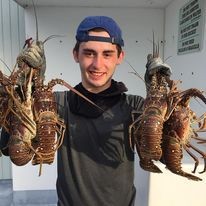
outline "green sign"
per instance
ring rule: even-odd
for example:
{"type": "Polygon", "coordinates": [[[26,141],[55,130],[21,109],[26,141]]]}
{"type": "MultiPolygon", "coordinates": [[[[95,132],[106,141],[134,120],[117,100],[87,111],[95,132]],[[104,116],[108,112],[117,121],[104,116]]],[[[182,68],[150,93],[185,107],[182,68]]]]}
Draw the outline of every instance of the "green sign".
{"type": "Polygon", "coordinates": [[[203,13],[204,11],[204,0],[191,0],[183,6],[180,10],[179,15],[179,19],[178,40],[178,54],[184,54],[199,51],[202,49],[203,38],[204,34],[204,17],[203,13]]]}

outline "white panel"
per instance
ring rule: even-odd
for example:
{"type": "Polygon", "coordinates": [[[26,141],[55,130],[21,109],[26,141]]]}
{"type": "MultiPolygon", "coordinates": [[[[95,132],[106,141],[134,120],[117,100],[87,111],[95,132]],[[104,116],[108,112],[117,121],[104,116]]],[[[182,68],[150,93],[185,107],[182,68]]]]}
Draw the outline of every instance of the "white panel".
{"type": "Polygon", "coordinates": [[[11,21],[10,19],[11,35],[11,57],[12,63],[11,61],[12,68],[13,68],[16,62],[16,58],[20,50],[19,45],[19,35],[18,20],[19,22],[18,15],[18,6],[14,1],[10,1],[10,11],[11,17],[10,15],[11,21]]]}
{"type": "Polygon", "coordinates": [[[2,173],[2,179],[12,179],[12,174],[11,170],[12,170],[10,158],[6,156],[5,155],[2,159],[2,170],[3,168],[2,173]]]}
{"type": "Polygon", "coordinates": [[[13,190],[15,191],[34,190],[55,190],[56,186],[56,155],[54,161],[51,165],[45,164],[42,165],[42,171],[41,176],[39,176],[39,172],[40,166],[38,165],[32,165],[31,161],[24,166],[17,166],[13,164],[12,163],[13,173],[13,190]]]}
{"type": "MultiPolygon", "coordinates": [[[[10,63],[12,62],[11,57],[11,35],[10,18],[10,1],[2,1],[2,13],[3,31],[3,43],[4,57],[4,61],[8,66],[11,69],[12,64],[10,63]]],[[[4,73],[9,74],[8,70],[4,67],[4,73]]]]}
{"type": "MultiPolygon", "coordinates": [[[[1,13],[0,22],[1,22],[0,27],[1,25],[0,32],[1,36],[0,41],[0,51],[1,49],[0,57],[5,63],[6,64],[9,66],[11,65],[11,52],[10,29],[10,1],[5,1],[1,0],[1,5],[0,9],[1,13]]],[[[0,179],[10,179],[11,177],[11,165],[10,160],[8,157],[4,156],[2,156],[0,162],[0,168],[1,166],[0,175],[0,179]]],[[[9,74],[8,70],[6,68],[2,62],[1,61],[0,68],[2,72],[9,74]]]]}
{"type": "MultiPolygon", "coordinates": [[[[205,206],[206,204],[206,200],[205,196],[206,186],[205,182],[206,178],[205,179],[205,174],[201,174],[201,175],[197,173],[196,175],[203,179],[203,181],[196,181],[190,180],[184,177],[176,175],[167,170],[166,170],[164,165],[159,165],[157,166],[164,172],[159,174],[151,173],[150,178],[150,186],[149,205],[147,206],[181,206],[179,205],[188,206],[205,206]]],[[[187,172],[191,173],[194,167],[194,164],[183,164],[182,169],[187,172]]],[[[204,165],[200,165],[202,170],[203,166],[204,165]]]]}
{"type": "Polygon", "coordinates": [[[21,50],[25,42],[26,37],[25,36],[25,20],[24,9],[20,6],[18,6],[18,21],[19,29],[18,27],[19,36],[18,34],[19,38],[19,43],[18,41],[19,45],[19,49],[21,50]]]}
{"type": "MultiPolygon", "coordinates": [[[[3,59],[3,48],[2,41],[3,43],[2,36],[2,14],[1,16],[2,10],[2,0],[0,0],[0,59],[3,59]]],[[[0,178],[1,180],[3,176],[2,173],[3,168],[2,165],[2,157],[0,157],[0,178]]],[[[0,62],[0,71],[2,71],[3,65],[1,61],[0,62]]]]}
{"type": "MultiPolygon", "coordinates": [[[[3,50],[4,52],[3,47],[3,22],[2,15],[3,17],[2,12],[3,14],[2,9],[2,1],[4,0],[0,0],[0,59],[3,60],[4,58],[3,50]]],[[[4,66],[2,62],[0,60],[0,70],[2,71],[4,68],[4,66]]]]}
{"type": "MultiPolygon", "coordinates": [[[[20,43],[22,48],[23,43],[25,40],[25,30],[24,23],[25,25],[24,16],[24,12],[23,8],[19,6],[12,0],[0,0],[0,57],[10,69],[11,70],[12,70],[15,64],[16,60],[16,58],[20,50],[20,43]]],[[[0,179],[8,179],[12,178],[11,169],[12,171],[10,158],[3,155],[0,159],[0,179]]],[[[10,72],[2,62],[0,62],[0,70],[5,74],[9,75],[11,73],[10,72]]]]}
{"type": "Polygon", "coordinates": [[[0,159],[0,179],[4,178],[3,177],[3,170],[2,163],[3,165],[2,160],[2,156],[0,159]]]}

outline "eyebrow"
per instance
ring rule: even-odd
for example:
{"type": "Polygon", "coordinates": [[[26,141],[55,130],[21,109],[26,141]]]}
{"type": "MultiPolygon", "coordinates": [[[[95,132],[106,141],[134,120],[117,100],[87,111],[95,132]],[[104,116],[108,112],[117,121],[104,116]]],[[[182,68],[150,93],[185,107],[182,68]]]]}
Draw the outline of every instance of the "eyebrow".
{"type": "MultiPolygon", "coordinates": [[[[86,52],[91,52],[96,53],[96,51],[92,49],[86,48],[84,48],[83,51],[86,52]]],[[[104,50],[103,53],[115,53],[115,50],[104,50]]]]}

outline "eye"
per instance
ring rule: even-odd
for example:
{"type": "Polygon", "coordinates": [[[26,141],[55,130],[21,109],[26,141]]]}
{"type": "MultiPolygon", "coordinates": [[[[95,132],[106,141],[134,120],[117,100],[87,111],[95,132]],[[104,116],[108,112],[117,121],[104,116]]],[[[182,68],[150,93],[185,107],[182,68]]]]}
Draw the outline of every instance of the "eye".
{"type": "Polygon", "coordinates": [[[103,54],[105,58],[109,58],[113,56],[113,53],[109,52],[104,52],[103,54]]]}
{"type": "Polygon", "coordinates": [[[112,55],[109,53],[105,53],[104,56],[106,57],[110,57],[112,55]]]}
{"type": "Polygon", "coordinates": [[[94,57],[94,55],[95,55],[93,51],[84,51],[84,55],[88,57],[94,57]]]}

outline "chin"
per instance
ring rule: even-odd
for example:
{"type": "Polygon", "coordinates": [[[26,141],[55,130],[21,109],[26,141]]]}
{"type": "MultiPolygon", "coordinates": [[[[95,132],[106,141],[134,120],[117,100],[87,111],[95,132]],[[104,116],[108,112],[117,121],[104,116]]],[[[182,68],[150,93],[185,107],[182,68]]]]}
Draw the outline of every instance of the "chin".
{"type": "Polygon", "coordinates": [[[99,80],[93,80],[93,79],[89,81],[90,85],[94,86],[95,87],[100,87],[104,85],[105,83],[105,81],[99,80]]]}

